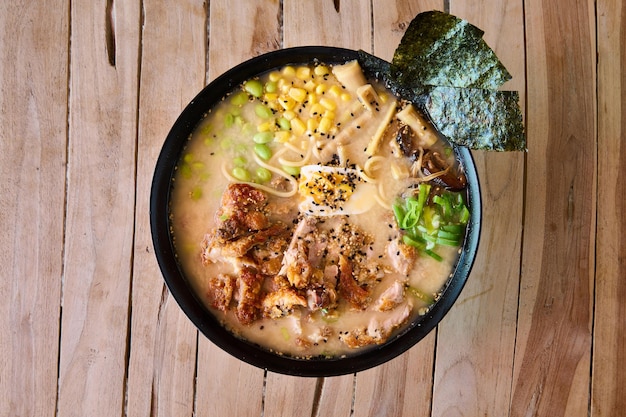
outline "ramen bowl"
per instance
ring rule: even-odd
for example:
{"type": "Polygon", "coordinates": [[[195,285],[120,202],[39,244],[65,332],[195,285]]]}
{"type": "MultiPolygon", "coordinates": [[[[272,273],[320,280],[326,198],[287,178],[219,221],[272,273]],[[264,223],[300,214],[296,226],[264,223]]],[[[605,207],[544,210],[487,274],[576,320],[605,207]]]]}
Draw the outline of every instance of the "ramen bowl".
{"type": "Polygon", "coordinates": [[[208,85],[187,105],[173,125],[163,145],[155,167],[150,198],[150,218],[153,243],[157,260],[168,289],[183,311],[203,335],[216,345],[234,357],[257,367],[278,373],[310,377],[331,376],[353,373],[379,365],[400,355],[416,344],[435,328],[453,306],[469,276],[477,252],[481,223],[481,205],[479,184],[475,166],[470,151],[462,147],[454,147],[454,152],[463,169],[466,179],[466,201],[469,212],[464,237],[461,244],[458,257],[435,302],[422,314],[417,315],[408,323],[382,343],[349,354],[302,357],[274,351],[239,337],[225,327],[207,305],[200,292],[191,282],[181,261],[172,226],[172,183],[189,139],[208,111],[221,102],[228,93],[246,81],[271,70],[289,65],[308,64],[314,62],[340,65],[358,58],[358,51],[333,47],[311,46],[278,50],[253,58],[234,67],[217,78],[208,85]]]}

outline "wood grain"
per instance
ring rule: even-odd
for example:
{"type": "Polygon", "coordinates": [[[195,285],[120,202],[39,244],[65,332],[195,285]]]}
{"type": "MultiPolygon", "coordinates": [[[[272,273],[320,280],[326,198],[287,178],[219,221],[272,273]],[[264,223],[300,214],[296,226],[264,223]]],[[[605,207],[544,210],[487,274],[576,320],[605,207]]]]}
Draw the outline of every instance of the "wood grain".
{"type": "Polygon", "coordinates": [[[149,199],[152,177],[158,154],[172,124],[182,110],[204,85],[205,79],[206,26],[207,18],[203,1],[180,1],[173,7],[158,1],[143,1],[141,68],[150,70],[141,71],[139,97],[137,158],[137,189],[135,219],[135,235],[133,263],[131,335],[128,364],[126,416],[167,416],[192,415],[194,409],[197,329],[183,313],[167,289],[157,264],[152,245],[149,218],[149,199]]]}
{"type": "MultiPolygon", "coordinates": [[[[459,299],[439,327],[437,342],[433,416],[449,416],[507,415],[509,406],[512,372],[502,372],[502,369],[512,369],[514,357],[519,279],[524,197],[524,153],[494,153],[473,151],[481,187],[483,210],[483,225],[477,258],[468,281],[459,299]],[[502,262],[492,262],[493,259],[510,260],[502,262]]],[[[525,79],[523,33],[523,1],[503,2],[484,0],[479,2],[452,2],[450,12],[485,30],[484,39],[495,52],[513,77],[503,88],[518,91],[522,107],[524,102],[525,79]]]]}
{"type": "Polygon", "coordinates": [[[71,33],[67,215],[60,352],[58,414],[62,416],[103,416],[123,412],[126,365],[133,228],[135,184],[135,156],[140,8],[138,2],[116,3],[108,17],[104,5],[86,1],[72,2],[71,15],[72,28],[71,33]],[[115,29],[115,50],[111,51],[112,32],[107,33],[107,19],[113,20],[115,29]]]}
{"type": "Polygon", "coordinates": [[[434,351],[436,332],[433,331],[415,346],[400,356],[382,365],[357,374],[354,404],[355,415],[364,416],[407,416],[418,417],[431,415],[432,403],[432,378],[434,362],[434,351]]]}
{"type": "Polygon", "coordinates": [[[626,329],[626,282],[623,275],[626,270],[626,239],[623,232],[626,228],[626,185],[622,180],[621,170],[626,163],[626,77],[623,70],[626,66],[626,10],[622,1],[599,1],[597,5],[598,29],[598,184],[595,308],[593,355],[591,417],[620,416],[626,408],[626,377],[620,364],[626,363],[626,339],[623,331],[617,329],[626,329]]]}
{"type": "Polygon", "coordinates": [[[68,20],[69,2],[60,0],[53,11],[43,4],[26,1],[0,3],[0,231],[0,296],[2,300],[0,313],[0,416],[20,415],[54,416],[56,411],[58,351],[61,278],[63,271],[63,255],[66,146],[67,134],[67,96],[69,24],[68,20]]]}
{"type": "Polygon", "coordinates": [[[528,96],[528,137],[529,143],[527,189],[518,330],[511,411],[512,416],[544,415],[557,416],[586,415],[589,402],[589,377],[591,346],[591,316],[593,305],[594,250],[596,191],[596,132],[595,31],[593,3],[569,1],[546,3],[530,0],[525,5],[526,21],[528,96]]]}
{"type": "Polygon", "coordinates": [[[332,0],[323,1],[285,1],[283,19],[283,43],[284,47],[307,45],[322,45],[358,49],[371,50],[371,3],[355,0],[341,0],[337,11],[332,0]]]}

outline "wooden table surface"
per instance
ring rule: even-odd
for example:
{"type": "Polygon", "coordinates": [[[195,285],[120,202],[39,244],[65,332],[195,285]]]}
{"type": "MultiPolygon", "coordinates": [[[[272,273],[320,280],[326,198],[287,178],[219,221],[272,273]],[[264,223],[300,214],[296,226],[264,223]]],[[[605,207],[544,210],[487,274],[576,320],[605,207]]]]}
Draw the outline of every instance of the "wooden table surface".
{"type": "Polygon", "coordinates": [[[180,0],[58,0],[54,2],[14,0],[0,6],[0,416],[388,416],[623,416],[626,411],[626,184],[619,181],[622,164],[626,164],[626,42],[626,9],[621,0],[482,0],[478,1],[398,0],[180,0]],[[444,9],[477,25],[514,77],[504,87],[520,91],[528,138],[528,153],[473,153],[481,181],[484,212],[479,254],[469,280],[455,306],[427,339],[385,365],[352,375],[328,378],[301,378],[266,372],[234,359],[207,340],[184,315],[165,287],[152,249],[148,207],[151,179],[158,152],[177,115],[202,87],[231,66],[253,56],[283,47],[314,44],[364,49],[389,60],[409,21],[420,11],[444,9]]]}

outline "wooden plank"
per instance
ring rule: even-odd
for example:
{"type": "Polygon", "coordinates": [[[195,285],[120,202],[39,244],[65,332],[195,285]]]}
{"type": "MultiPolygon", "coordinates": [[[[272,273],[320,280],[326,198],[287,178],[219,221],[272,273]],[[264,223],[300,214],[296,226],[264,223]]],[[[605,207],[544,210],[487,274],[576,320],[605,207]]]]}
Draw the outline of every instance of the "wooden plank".
{"type": "Polygon", "coordinates": [[[623,371],[626,361],[626,336],[623,331],[626,327],[626,282],[623,275],[626,270],[626,239],[623,232],[626,228],[626,185],[622,179],[621,169],[626,163],[626,71],[626,8],[622,1],[612,0],[597,1],[598,56],[598,183],[596,269],[596,292],[592,381],[592,402],[591,417],[620,416],[626,408],[626,376],[623,371]]]}
{"type": "MultiPolygon", "coordinates": [[[[478,255],[468,281],[457,303],[439,326],[437,345],[433,416],[455,415],[455,410],[463,410],[462,415],[507,415],[509,406],[512,371],[514,351],[516,328],[524,196],[524,153],[505,153],[473,152],[481,187],[483,210],[483,224],[478,255]]],[[[503,88],[519,91],[523,109],[525,85],[523,30],[523,1],[504,2],[485,0],[478,2],[452,2],[450,12],[485,30],[484,39],[494,50],[513,77],[503,88]]]]}
{"type": "Polygon", "coordinates": [[[77,1],[71,4],[70,94],[67,217],[59,374],[58,416],[108,416],[122,413],[124,402],[124,381],[126,366],[131,260],[133,237],[135,183],[135,147],[137,124],[137,93],[140,17],[140,2],[110,2],[108,8],[103,2],[77,1]]]}
{"type": "MultiPolygon", "coordinates": [[[[357,374],[354,404],[355,415],[372,416],[382,415],[391,416],[430,416],[432,387],[432,377],[436,332],[434,331],[416,345],[401,356],[383,365],[357,374]]],[[[393,2],[378,0],[373,3],[374,54],[386,60],[392,60],[394,52],[411,20],[420,12],[435,9],[443,10],[445,4],[441,1],[397,1],[393,2]]]]}
{"type": "Polygon", "coordinates": [[[290,1],[284,3],[284,16],[283,20],[284,36],[284,47],[289,47],[303,45],[319,45],[341,47],[355,49],[371,50],[371,16],[370,3],[356,0],[346,0],[336,1],[327,0],[323,1],[290,1]]]}
{"type": "Polygon", "coordinates": [[[149,220],[149,194],[154,167],[162,144],[172,125],[182,110],[205,84],[206,12],[204,2],[199,0],[178,1],[175,6],[158,1],[144,0],[143,5],[143,21],[138,130],[136,220],[133,264],[131,337],[128,375],[126,416],[189,416],[193,414],[197,341],[197,329],[184,314],[165,286],[153,252],[149,220]]]}
{"type": "Polygon", "coordinates": [[[402,355],[382,365],[357,374],[356,391],[354,402],[354,415],[363,416],[397,416],[426,417],[431,415],[432,390],[433,352],[437,333],[433,331],[415,346],[402,355]]]}
{"type": "Polygon", "coordinates": [[[355,383],[354,385],[355,375],[353,374],[318,379],[317,394],[319,398],[314,399],[314,409],[317,414],[311,414],[317,417],[330,417],[351,416],[355,415],[353,408],[353,398],[355,383]]]}
{"type": "Polygon", "coordinates": [[[565,1],[548,3],[530,0],[525,3],[527,55],[527,102],[532,104],[527,108],[529,147],[528,153],[522,272],[511,412],[511,416],[587,416],[589,404],[589,381],[593,292],[596,189],[596,65],[594,2],[565,1]]]}
{"type": "MultiPolygon", "coordinates": [[[[315,378],[304,378],[289,376],[268,372],[267,378],[264,411],[264,415],[280,417],[303,416],[312,416],[316,399],[316,383],[322,379],[315,378]]],[[[340,410],[346,407],[340,406],[340,410]]]]}
{"type": "MultiPolygon", "coordinates": [[[[278,2],[267,0],[251,3],[244,0],[221,0],[210,2],[209,20],[208,80],[212,80],[230,68],[254,56],[279,48],[281,36],[279,19],[280,9],[278,2]]],[[[204,338],[200,336],[198,346],[198,368],[196,411],[197,416],[232,415],[262,415],[264,388],[264,371],[253,367],[227,354],[204,338]]]]}
{"type": "Polygon", "coordinates": [[[67,124],[67,91],[69,24],[68,20],[69,2],[60,0],[53,9],[42,3],[17,1],[0,3],[0,179],[0,248],[0,296],[3,300],[0,312],[0,416],[56,416],[57,372],[61,279],[62,274],[67,124]]]}

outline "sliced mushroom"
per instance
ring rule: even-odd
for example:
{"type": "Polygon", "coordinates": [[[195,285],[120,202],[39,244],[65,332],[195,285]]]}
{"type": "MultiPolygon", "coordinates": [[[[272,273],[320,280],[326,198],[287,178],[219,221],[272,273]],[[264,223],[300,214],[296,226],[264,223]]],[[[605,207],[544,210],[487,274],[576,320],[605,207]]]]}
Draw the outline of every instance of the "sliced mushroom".
{"type": "Polygon", "coordinates": [[[463,190],[468,182],[465,175],[457,164],[451,166],[446,159],[438,152],[432,151],[426,153],[423,158],[422,169],[425,175],[430,175],[435,174],[443,171],[447,171],[432,181],[446,188],[455,191],[463,190]]]}

